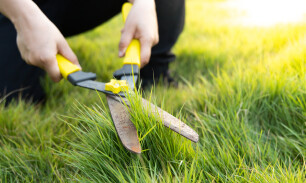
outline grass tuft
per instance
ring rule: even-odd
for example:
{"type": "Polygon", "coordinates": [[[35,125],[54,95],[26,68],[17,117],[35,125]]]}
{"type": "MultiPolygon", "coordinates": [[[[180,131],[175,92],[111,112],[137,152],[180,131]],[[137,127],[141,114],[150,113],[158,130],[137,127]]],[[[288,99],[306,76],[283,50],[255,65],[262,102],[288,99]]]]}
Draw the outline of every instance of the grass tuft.
{"type": "MultiPolygon", "coordinates": [[[[187,17],[185,29],[174,49],[178,60],[171,65],[172,73],[180,79],[178,88],[164,88],[161,82],[151,89],[129,97],[131,119],[137,128],[143,151],[141,155],[135,155],[125,150],[119,139],[110,116],[105,97],[101,94],[72,86],[66,80],[54,85],[48,77],[42,80],[48,98],[45,104],[33,105],[23,101],[11,103],[7,108],[0,101],[0,182],[306,182],[305,144],[306,110],[306,83],[305,72],[306,50],[305,23],[278,25],[271,27],[244,27],[230,22],[238,16],[236,11],[224,8],[223,1],[213,0],[189,0],[186,4],[187,17]],[[200,134],[200,141],[195,144],[164,127],[159,118],[151,115],[149,110],[144,110],[141,104],[141,97],[145,98],[181,119],[195,129],[200,134]]],[[[86,33],[69,39],[70,44],[80,60],[83,70],[98,73],[98,81],[108,81],[112,76],[112,72],[121,66],[122,60],[117,58],[117,45],[123,20],[118,16],[106,24],[86,33]]]]}

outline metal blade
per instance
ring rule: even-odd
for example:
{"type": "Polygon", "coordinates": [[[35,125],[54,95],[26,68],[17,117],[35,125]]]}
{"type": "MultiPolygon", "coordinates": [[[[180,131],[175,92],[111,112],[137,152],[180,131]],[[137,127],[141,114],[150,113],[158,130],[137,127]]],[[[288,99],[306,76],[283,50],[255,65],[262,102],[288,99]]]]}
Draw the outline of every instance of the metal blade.
{"type": "Polygon", "coordinates": [[[142,101],[143,105],[149,108],[154,115],[159,115],[161,118],[164,125],[164,126],[168,127],[172,130],[185,137],[190,140],[194,142],[198,142],[199,139],[199,135],[190,127],[177,118],[165,111],[155,105],[144,99],[142,99],[142,101]]]}
{"type": "MultiPolygon", "coordinates": [[[[199,135],[190,127],[177,118],[173,116],[167,112],[163,110],[155,105],[144,99],[142,99],[142,103],[143,103],[142,107],[146,110],[146,109],[150,109],[153,115],[157,115],[161,118],[164,125],[165,126],[176,132],[181,135],[194,142],[198,142],[199,138],[199,135]]],[[[124,102],[128,105],[129,105],[129,101],[125,98],[122,97],[122,98],[114,96],[110,96],[119,102],[125,101],[124,102]]]]}
{"type": "Polygon", "coordinates": [[[138,137],[137,132],[137,131],[134,125],[130,120],[130,116],[128,111],[126,107],[120,102],[119,102],[110,96],[112,95],[106,95],[107,97],[108,104],[111,114],[115,128],[120,139],[125,148],[134,153],[140,154],[141,152],[141,148],[138,137]]]}
{"type": "Polygon", "coordinates": [[[81,87],[90,89],[95,90],[102,92],[106,94],[113,95],[119,95],[123,97],[125,96],[124,93],[125,92],[121,92],[117,94],[111,93],[113,92],[107,91],[105,89],[105,83],[91,80],[87,80],[85,81],[84,81],[76,83],[76,85],[81,87]]]}
{"type": "Polygon", "coordinates": [[[130,90],[133,91],[133,90],[135,86],[135,84],[138,78],[138,76],[136,75],[132,76],[134,75],[129,75],[131,76],[123,76],[122,75],[121,80],[126,80],[130,90]]]}

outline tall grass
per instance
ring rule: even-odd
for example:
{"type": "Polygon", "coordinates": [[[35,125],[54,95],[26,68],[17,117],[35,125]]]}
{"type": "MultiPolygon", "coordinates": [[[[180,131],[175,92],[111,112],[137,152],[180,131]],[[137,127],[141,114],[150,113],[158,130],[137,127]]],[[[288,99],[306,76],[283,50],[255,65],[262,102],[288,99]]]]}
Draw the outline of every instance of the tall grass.
{"type": "MultiPolygon", "coordinates": [[[[165,88],[159,85],[150,90],[129,98],[131,105],[131,119],[137,128],[143,152],[139,155],[135,155],[125,150],[117,135],[107,107],[105,97],[101,94],[72,86],[64,81],[54,85],[48,78],[42,81],[48,96],[45,106],[28,104],[22,101],[14,103],[6,108],[0,102],[0,182],[178,182],[305,182],[306,137],[305,133],[306,121],[305,67],[306,49],[305,24],[279,25],[267,28],[247,27],[231,24],[230,20],[236,16],[235,11],[222,8],[219,1],[189,0],[187,4],[187,16],[185,30],[174,50],[178,56],[177,61],[171,65],[172,72],[180,79],[179,88],[165,88]],[[200,134],[200,140],[196,145],[161,125],[160,118],[149,115],[149,111],[142,110],[140,97],[145,97],[180,118],[195,129],[200,134]]],[[[116,55],[122,21],[119,16],[109,23],[92,31],[69,40],[71,46],[75,50],[84,69],[98,73],[98,80],[109,80],[114,70],[120,67],[121,60],[116,55]]]]}

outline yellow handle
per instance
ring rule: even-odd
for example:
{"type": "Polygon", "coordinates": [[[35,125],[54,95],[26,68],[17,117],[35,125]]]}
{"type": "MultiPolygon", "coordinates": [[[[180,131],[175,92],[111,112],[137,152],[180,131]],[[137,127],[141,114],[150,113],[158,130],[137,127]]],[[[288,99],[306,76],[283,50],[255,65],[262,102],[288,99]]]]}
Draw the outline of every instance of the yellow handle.
{"type": "Polygon", "coordinates": [[[80,70],[80,68],[61,55],[57,54],[56,57],[58,64],[61,75],[66,79],[67,79],[68,75],[75,72],[80,70]]]}
{"type": "MultiPolygon", "coordinates": [[[[129,45],[126,51],[125,56],[123,62],[124,65],[129,64],[134,64],[139,66],[140,68],[140,44],[139,40],[133,39],[129,45]]],[[[132,7],[132,4],[130,3],[124,3],[122,7],[122,12],[124,23],[132,7]]]]}

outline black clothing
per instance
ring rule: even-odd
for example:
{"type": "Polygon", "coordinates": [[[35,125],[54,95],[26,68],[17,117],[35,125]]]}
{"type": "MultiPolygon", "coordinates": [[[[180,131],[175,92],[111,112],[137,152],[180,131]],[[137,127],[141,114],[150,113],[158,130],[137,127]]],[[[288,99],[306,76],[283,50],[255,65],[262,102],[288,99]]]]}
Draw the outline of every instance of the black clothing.
{"type": "MultiPolygon", "coordinates": [[[[34,102],[41,101],[45,96],[43,89],[40,84],[40,77],[44,75],[44,71],[36,67],[28,65],[23,61],[18,50],[16,42],[16,31],[13,25],[7,18],[0,14],[0,98],[7,94],[12,93],[6,100],[8,102],[20,95],[23,99],[32,99],[34,102]],[[13,91],[22,89],[22,92],[14,92],[13,91]]],[[[120,12],[124,0],[89,0],[85,1],[79,0],[33,0],[53,23],[54,23],[65,37],[75,35],[91,29],[105,22],[120,12]]],[[[168,63],[175,59],[175,55],[171,53],[171,49],[175,43],[183,28],[185,15],[185,0],[156,0],[156,7],[159,29],[159,34],[160,40],[159,44],[153,47],[150,63],[141,70],[141,78],[153,78],[153,70],[156,77],[168,71],[168,63]]]]}

